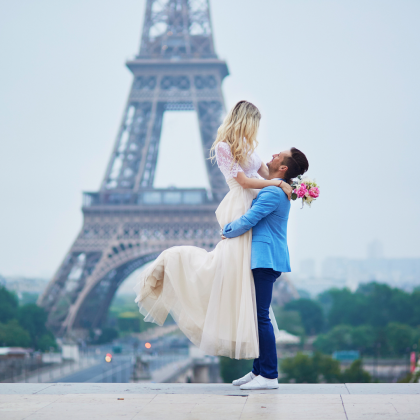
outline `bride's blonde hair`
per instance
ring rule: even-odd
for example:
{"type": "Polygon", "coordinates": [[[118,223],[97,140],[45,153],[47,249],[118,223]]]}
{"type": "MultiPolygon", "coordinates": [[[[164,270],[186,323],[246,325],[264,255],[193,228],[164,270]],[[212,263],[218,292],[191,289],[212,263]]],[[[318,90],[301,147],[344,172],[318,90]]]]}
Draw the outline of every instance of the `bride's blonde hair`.
{"type": "Polygon", "coordinates": [[[261,115],[257,107],[251,103],[243,100],[238,102],[229,112],[218,130],[216,139],[213,144],[210,150],[210,159],[215,160],[215,149],[218,143],[225,142],[229,145],[233,158],[233,163],[237,163],[242,166],[246,166],[249,158],[259,144],[256,138],[258,132],[261,115]]]}

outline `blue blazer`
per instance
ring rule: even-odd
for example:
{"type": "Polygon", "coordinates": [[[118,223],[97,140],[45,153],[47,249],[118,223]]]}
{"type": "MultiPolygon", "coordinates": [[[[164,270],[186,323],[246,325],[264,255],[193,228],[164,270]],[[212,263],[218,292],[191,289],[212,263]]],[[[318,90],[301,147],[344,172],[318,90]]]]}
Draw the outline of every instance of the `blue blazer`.
{"type": "Polygon", "coordinates": [[[279,187],[264,187],[259,193],[256,199],[253,200],[251,207],[242,217],[226,225],[223,230],[223,235],[227,238],[233,238],[242,235],[253,227],[252,238],[251,269],[258,268],[271,268],[276,271],[283,272],[291,272],[290,267],[289,254],[287,242],[287,226],[290,208],[290,202],[284,192],[279,187]]]}

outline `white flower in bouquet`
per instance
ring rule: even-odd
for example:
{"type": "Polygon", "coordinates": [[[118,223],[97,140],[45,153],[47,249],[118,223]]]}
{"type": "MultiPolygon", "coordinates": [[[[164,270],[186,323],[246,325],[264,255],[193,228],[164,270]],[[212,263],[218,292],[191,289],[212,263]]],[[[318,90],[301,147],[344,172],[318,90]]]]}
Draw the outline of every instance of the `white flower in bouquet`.
{"type": "Polygon", "coordinates": [[[312,201],[314,200],[314,198],[308,195],[309,196],[305,196],[304,198],[304,202],[308,205],[310,206],[312,201]]]}
{"type": "Polygon", "coordinates": [[[307,177],[303,178],[299,176],[296,181],[293,182],[292,186],[294,189],[292,195],[292,199],[295,200],[298,198],[302,198],[302,208],[305,203],[310,206],[313,201],[320,196],[320,191],[318,186],[315,181],[307,177]]]}

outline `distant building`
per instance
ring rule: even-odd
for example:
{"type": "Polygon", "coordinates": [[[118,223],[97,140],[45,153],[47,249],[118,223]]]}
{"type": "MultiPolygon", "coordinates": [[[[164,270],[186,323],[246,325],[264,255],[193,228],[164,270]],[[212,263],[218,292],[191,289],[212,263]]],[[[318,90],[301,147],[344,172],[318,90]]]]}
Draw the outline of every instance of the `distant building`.
{"type": "Polygon", "coordinates": [[[360,284],[366,283],[374,281],[385,284],[408,291],[412,291],[416,287],[420,287],[420,258],[411,258],[393,259],[389,258],[375,259],[352,259],[340,257],[330,257],[325,259],[322,265],[320,276],[308,276],[299,272],[290,274],[290,278],[294,285],[299,290],[303,290],[309,292],[313,298],[320,293],[331,288],[342,288],[346,287],[353,291],[357,289],[360,284]]]}
{"type": "Polygon", "coordinates": [[[316,265],[315,260],[311,259],[304,259],[306,260],[301,260],[299,266],[299,274],[304,278],[312,278],[316,277],[316,265]]]}
{"type": "Polygon", "coordinates": [[[23,359],[29,357],[29,356],[32,351],[33,350],[25,348],[17,347],[0,347],[0,360],[9,359],[23,359]]]}
{"type": "Polygon", "coordinates": [[[370,258],[363,260],[340,258],[328,258],[323,262],[321,277],[325,279],[330,279],[345,284],[351,288],[356,288],[361,283],[365,283],[373,281],[384,283],[406,290],[411,290],[415,287],[420,285],[420,258],[404,258],[400,259],[382,258],[370,258]]]}
{"type": "Polygon", "coordinates": [[[301,260],[299,264],[297,273],[292,273],[292,277],[293,283],[297,289],[308,291],[313,297],[326,290],[333,288],[342,288],[346,287],[353,291],[357,289],[360,284],[366,283],[374,281],[410,291],[416,287],[420,286],[420,258],[385,258],[382,243],[378,240],[374,240],[367,245],[366,259],[356,259],[341,257],[331,257],[324,259],[320,272],[318,273],[315,266],[315,261],[311,259],[301,260]]]}
{"type": "MultiPolygon", "coordinates": [[[[305,292],[313,298],[324,291],[333,288],[341,288],[348,287],[353,288],[345,280],[341,279],[328,278],[318,277],[307,277],[303,276],[299,273],[295,274],[290,275],[291,280],[301,296],[305,298],[305,292]]],[[[273,295],[274,297],[274,290],[273,295]]]]}
{"type": "Polygon", "coordinates": [[[14,291],[21,299],[22,293],[26,293],[41,294],[47,285],[49,280],[45,279],[33,278],[17,277],[0,277],[0,285],[4,285],[9,291],[14,291]]]}
{"type": "Polygon", "coordinates": [[[280,278],[275,283],[273,288],[272,301],[273,305],[283,306],[290,301],[295,299],[299,299],[300,296],[295,287],[293,283],[291,282],[289,274],[282,274],[280,278]]]}

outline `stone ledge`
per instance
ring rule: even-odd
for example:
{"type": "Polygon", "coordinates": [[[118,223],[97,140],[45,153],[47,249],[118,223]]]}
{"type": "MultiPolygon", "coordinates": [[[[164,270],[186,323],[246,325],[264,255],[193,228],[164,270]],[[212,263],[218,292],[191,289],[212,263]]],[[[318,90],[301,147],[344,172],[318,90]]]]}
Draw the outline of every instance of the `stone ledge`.
{"type": "Polygon", "coordinates": [[[0,384],[0,420],[113,420],[117,419],[138,420],[315,420],[418,420],[420,416],[420,384],[282,384],[278,390],[264,391],[241,391],[229,384],[129,384],[124,383],[104,384],[57,383],[55,384],[0,384]]]}
{"type": "Polygon", "coordinates": [[[50,383],[0,383],[0,395],[9,394],[63,395],[70,394],[116,394],[120,395],[129,394],[185,394],[230,395],[245,396],[253,394],[337,394],[341,395],[356,394],[383,395],[398,394],[420,394],[420,384],[416,383],[399,384],[387,383],[363,384],[281,384],[277,390],[242,391],[238,387],[228,384],[190,384],[136,383],[50,383]]]}

